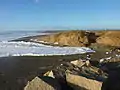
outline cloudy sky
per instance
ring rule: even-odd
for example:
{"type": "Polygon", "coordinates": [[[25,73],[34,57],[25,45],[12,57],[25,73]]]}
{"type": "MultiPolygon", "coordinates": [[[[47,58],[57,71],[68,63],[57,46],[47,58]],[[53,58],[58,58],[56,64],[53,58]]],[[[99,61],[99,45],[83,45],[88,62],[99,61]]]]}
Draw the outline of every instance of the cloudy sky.
{"type": "Polygon", "coordinates": [[[33,30],[52,29],[102,29],[106,28],[113,29],[120,29],[120,0],[0,0],[0,29],[3,30],[33,30]]]}

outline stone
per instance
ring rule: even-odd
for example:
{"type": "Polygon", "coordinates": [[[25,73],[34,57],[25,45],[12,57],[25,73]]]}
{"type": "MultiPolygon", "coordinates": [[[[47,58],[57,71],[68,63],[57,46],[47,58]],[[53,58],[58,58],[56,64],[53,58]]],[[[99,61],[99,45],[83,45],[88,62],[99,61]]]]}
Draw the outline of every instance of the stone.
{"type": "Polygon", "coordinates": [[[46,76],[50,77],[55,78],[54,75],[53,71],[52,70],[47,72],[43,75],[46,76]]]}
{"type": "Polygon", "coordinates": [[[86,78],[81,76],[75,75],[68,73],[66,73],[66,79],[69,84],[70,82],[70,86],[75,90],[101,90],[102,84],[103,83],[95,80],[94,80],[86,78]]]}
{"type": "Polygon", "coordinates": [[[76,66],[81,67],[86,64],[84,63],[86,62],[84,62],[80,60],[73,60],[75,61],[71,61],[70,63],[76,66]]]}
{"type": "Polygon", "coordinates": [[[85,64],[86,66],[90,66],[90,61],[88,60],[86,60],[85,64]]]}
{"type": "Polygon", "coordinates": [[[40,77],[35,77],[31,82],[30,80],[24,88],[24,90],[61,90],[60,85],[52,78],[48,77],[38,78],[40,77]]]}

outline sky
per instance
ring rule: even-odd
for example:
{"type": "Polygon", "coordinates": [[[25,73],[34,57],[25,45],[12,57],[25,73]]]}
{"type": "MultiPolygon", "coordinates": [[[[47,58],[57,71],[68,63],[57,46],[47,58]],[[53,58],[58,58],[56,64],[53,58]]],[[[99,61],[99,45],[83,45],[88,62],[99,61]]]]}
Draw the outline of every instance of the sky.
{"type": "Polygon", "coordinates": [[[120,29],[120,0],[0,0],[0,30],[35,30],[62,29],[106,29],[120,29]]]}

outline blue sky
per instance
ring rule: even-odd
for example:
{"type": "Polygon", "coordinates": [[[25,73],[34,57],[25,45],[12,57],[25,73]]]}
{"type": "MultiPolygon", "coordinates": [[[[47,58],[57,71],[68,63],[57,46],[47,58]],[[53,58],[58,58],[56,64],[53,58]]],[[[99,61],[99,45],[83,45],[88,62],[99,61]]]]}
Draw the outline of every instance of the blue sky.
{"type": "Polygon", "coordinates": [[[106,28],[111,29],[120,29],[120,0],[0,0],[0,29],[3,30],[33,30],[52,29],[102,29],[106,28]]]}

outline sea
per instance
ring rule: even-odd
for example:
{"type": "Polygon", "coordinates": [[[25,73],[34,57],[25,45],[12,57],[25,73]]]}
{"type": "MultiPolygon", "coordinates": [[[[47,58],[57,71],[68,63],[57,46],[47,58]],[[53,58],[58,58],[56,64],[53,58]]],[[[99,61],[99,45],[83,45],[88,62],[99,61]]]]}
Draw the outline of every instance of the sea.
{"type": "Polygon", "coordinates": [[[45,34],[44,31],[0,31],[0,41],[8,41],[17,39],[23,37],[33,36],[40,35],[44,35],[48,33],[46,32],[45,34]]]}
{"type": "Polygon", "coordinates": [[[77,54],[81,54],[89,52],[95,52],[89,48],[83,47],[67,47],[51,46],[42,44],[35,42],[37,43],[33,42],[17,41],[11,41],[13,40],[24,37],[32,36],[41,35],[51,34],[46,32],[40,31],[2,31],[4,32],[0,32],[0,57],[4,57],[17,56],[46,56],[61,55],[68,55],[77,54]]]}

